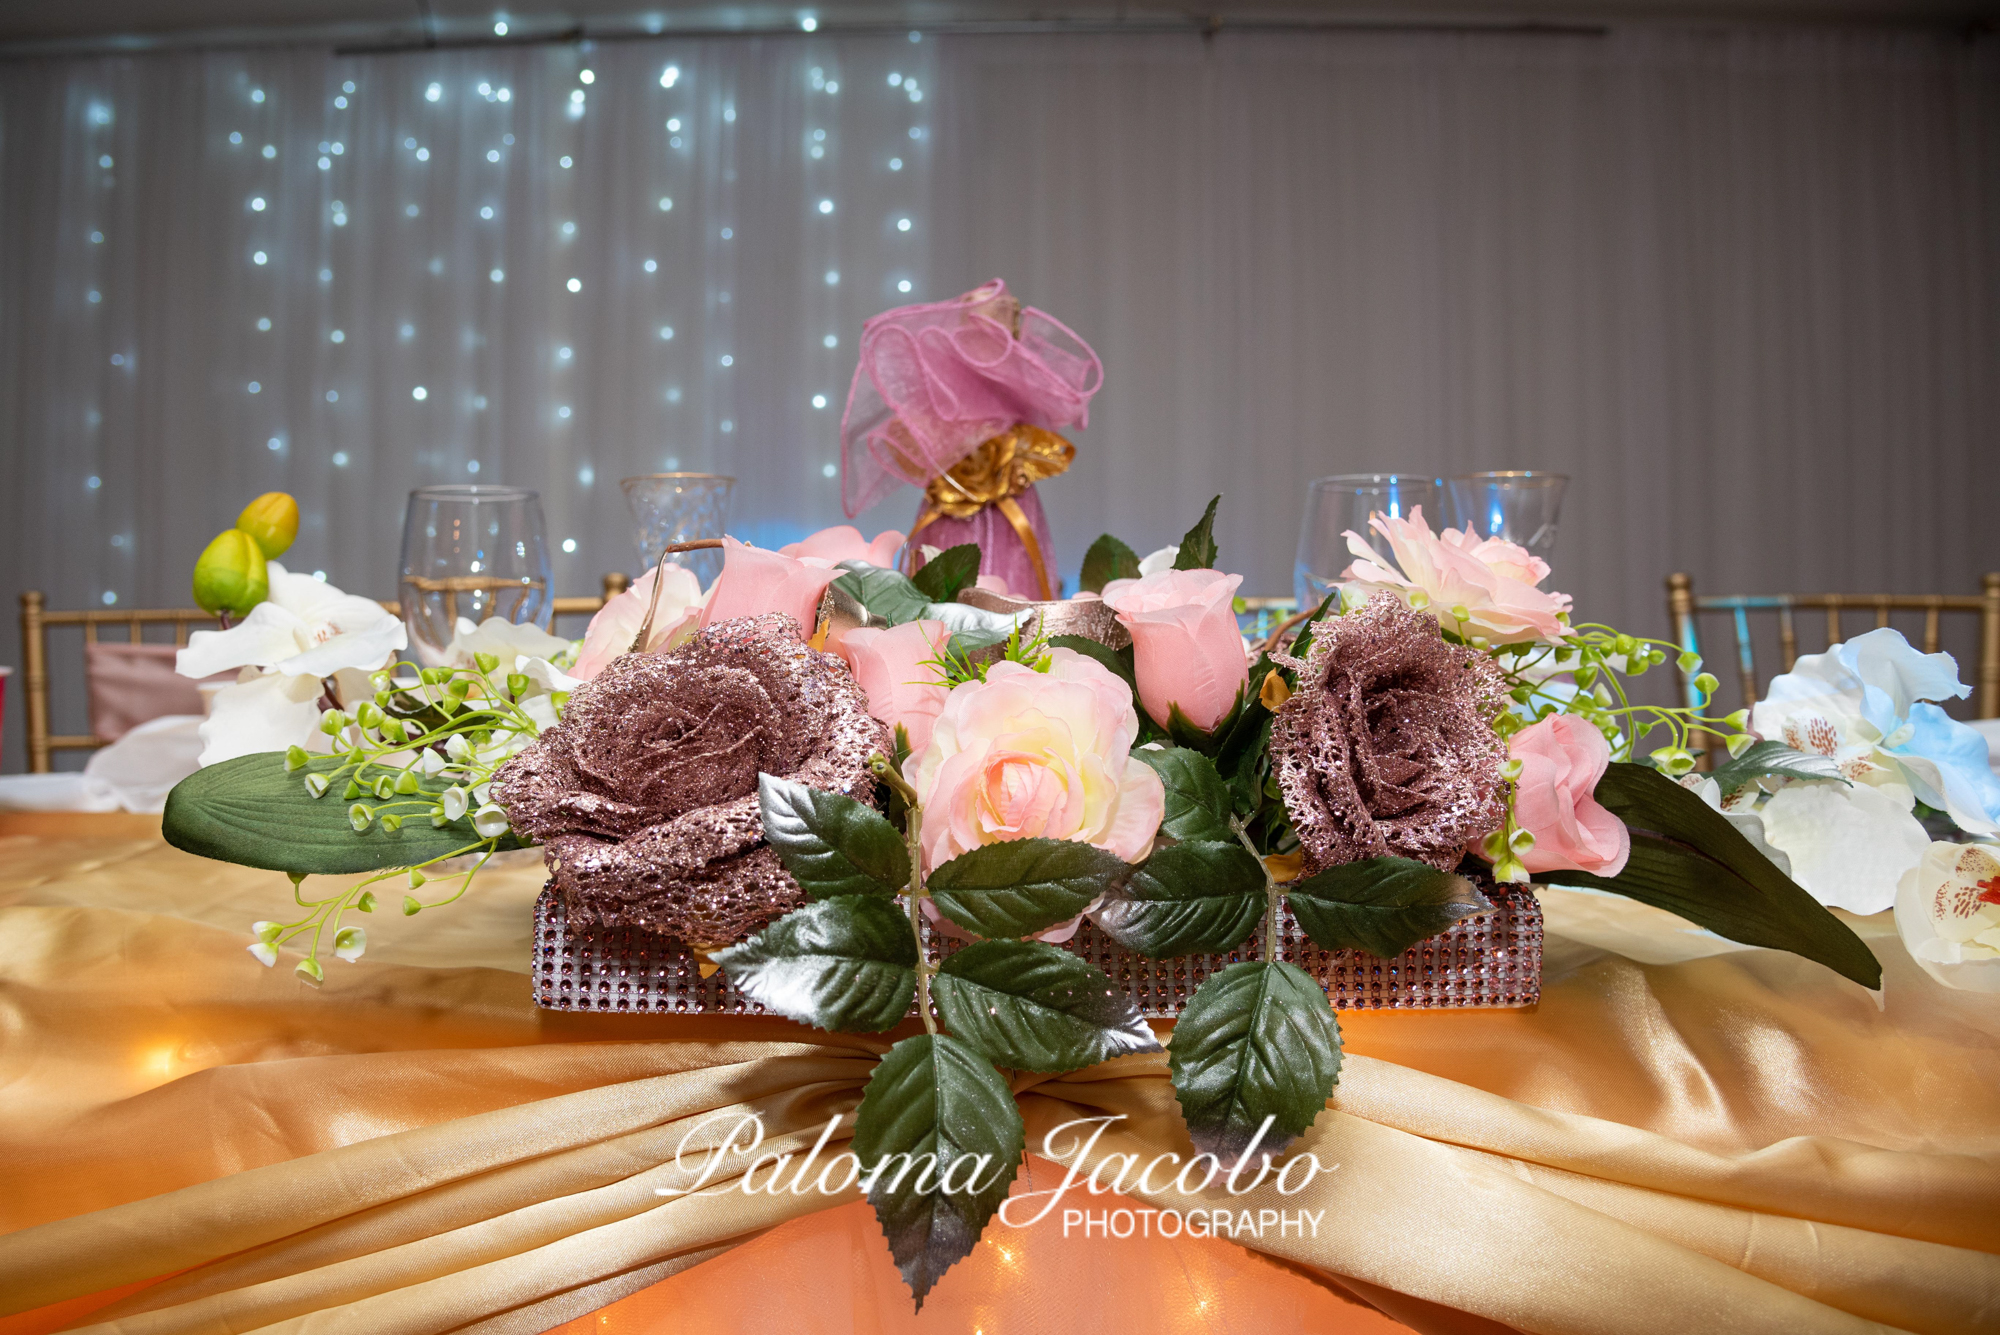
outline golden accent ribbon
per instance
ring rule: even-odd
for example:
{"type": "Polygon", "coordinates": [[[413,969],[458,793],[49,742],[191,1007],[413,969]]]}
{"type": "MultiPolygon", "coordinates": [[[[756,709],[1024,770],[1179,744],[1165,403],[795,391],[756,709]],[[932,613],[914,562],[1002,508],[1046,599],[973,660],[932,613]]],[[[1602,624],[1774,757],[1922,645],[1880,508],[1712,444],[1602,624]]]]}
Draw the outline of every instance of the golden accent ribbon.
{"type": "Polygon", "coordinates": [[[1009,522],[1020,539],[1039,582],[1042,601],[1054,597],[1044,557],[1027,516],[1014,498],[1036,482],[1065,473],[1074,459],[1075,445],[1056,433],[1028,425],[1019,425],[990,438],[954,467],[931,479],[926,487],[924,507],[910,534],[913,548],[916,534],[937,518],[969,519],[988,506],[996,507],[1009,522]]]}

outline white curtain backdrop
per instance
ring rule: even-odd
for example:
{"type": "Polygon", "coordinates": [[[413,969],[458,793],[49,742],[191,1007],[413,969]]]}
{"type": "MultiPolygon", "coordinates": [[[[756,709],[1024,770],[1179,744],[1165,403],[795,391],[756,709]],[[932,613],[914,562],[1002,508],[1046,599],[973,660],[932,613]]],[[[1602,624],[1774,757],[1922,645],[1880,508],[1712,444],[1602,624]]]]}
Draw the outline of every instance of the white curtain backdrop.
{"type": "MultiPolygon", "coordinates": [[[[1905,33],[1613,31],[1607,35],[1243,34],[1200,37],[789,36],[346,57],[300,48],[0,65],[0,590],[44,589],[52,606],[184,606],[193,557],[254,493],[292,490],[306,515],[291,564],[374,596],[393,596],[404,493],[456,479],[535,486],[543,495],[561,593],[635,561],[618,478],[672,467],[736,474],[732,530],[767,545],[838,520],[837,425],[861,321],[888,305],[947,296],[997,274],[1093,342],[1108,372],[1071,475],[1043,486],[1064,572],[1107,527],[1143,549],[1171,541],[1217,490],[1224,564],[1247,573],[1245,593],[1288,593],[1303,481],[1329,472],[1543,466],[1575,475],[1554,567],[1584,617],[1664,634],[1661,578],[1682,568],[1712,591],[1973,590],[2000,552],[2000,62],[1994,43],[1905,33]]],[[[60,657],[58,730],[83,727],[72,657],[60,657]]],[[[869,533],[910,520],[914,491],[861,519],[869,533]]],[[[9,700],[3,766],[21,768],[19,699],[9,700]]],[[[10,615],[0,662],[20,662],[10,615]]]]}

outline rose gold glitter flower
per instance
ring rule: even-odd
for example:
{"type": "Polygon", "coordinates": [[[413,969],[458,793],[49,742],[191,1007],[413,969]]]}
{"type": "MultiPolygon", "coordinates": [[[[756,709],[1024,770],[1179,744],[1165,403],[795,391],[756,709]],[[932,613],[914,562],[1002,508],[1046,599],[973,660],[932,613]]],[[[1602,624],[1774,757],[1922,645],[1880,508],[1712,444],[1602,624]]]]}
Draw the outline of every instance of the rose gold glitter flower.
{"type": "Polygon", "coordinates": [[[1403,856],[1447,870],[1457,865],[1465,846],[1500,826],[1504,817],[1500,768],[1508,752],[1490,723],[1506,702],[1498,667],[1484,654],[1443,641],[1436,620],[1389,595],[1376,595],[1358,612],[1319,623],[1305,660],[1278,659],[1298,671],[1298,688],[1276,713],[1270,742],[1274,770],[1305,855],[1304,873],[1376,856],[1403,856]]]}
{"type": "Polygon", "coordinates": [[[763,837],[757,790],[760,771],[872,802],[874,785],[867,758],[891,743],[841,659],[806,647],[790,615],[769,614],[717,623],[669,654],[625,654],[572,694],[562,721],[498,771],[490,791],[516,828],[540,840],[573,928],[633,925],[706,947],[737,941],[805,900],[763,837]]]}

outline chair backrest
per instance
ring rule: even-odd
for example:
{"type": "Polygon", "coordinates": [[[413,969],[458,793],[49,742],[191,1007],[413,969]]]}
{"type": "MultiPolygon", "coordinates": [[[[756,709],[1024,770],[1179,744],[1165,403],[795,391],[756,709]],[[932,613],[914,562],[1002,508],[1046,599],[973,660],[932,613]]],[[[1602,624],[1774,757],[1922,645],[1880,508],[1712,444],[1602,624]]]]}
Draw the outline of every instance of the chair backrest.
{"type": "MultiPolygon", "coordinates": [[[[100,627],[126,627],[128,643],[142,644],[145,627],[164,624],[173,626],[173,646],[185,646],[191,628],[204,629],[217,625],[215,616],[199,609],[118,609],[48,611],[43,592],[31,590],[20,594],[23,668],[20,685],[27,732],[27,755],[29,772],[48,773],[55,751],[97,748],[113,739],[93,732],[78,734],[52,734],[49,715],[48,630],[52,627],[81,626],[84,645],[98,644],[100,627]]],[[[554,618],[589,617],[630,584],[627,576],[616,572],[603,576],[603,593],[594,597],[560,597],[554,600],[554,618]]],[[[394,615],[401,615],[398,602],[386,601],[382,605],[394,615]]]]}
{"type": "MultiPolygon", "coordinates": [[[[1874,613],[1873,627],[1889,626],[1892,612],[1923,613],[1922,651],[1939,652],[1942,639],[1941,618],[1952,613],[1978,617],[1978,655],[1973,703],[1981,719],[2000,717],[2000,573],[1985,574],[1979,595],[1844,594],[1696,595],[1690,574],[1676,573],[1666,579],[1667,601],[1676,641],[1684,649],[1701,653],[1698,620],[1705,614],[1728,615],[1734,636],[1736,677],[1746,708],[1760,698],[1765,682],[1759,679],[1750,614],[1775,613],[1784,671],[1790,671],[1798,658],[1798,612],[1823,612],[1827,645],[1846,639],[1842,613],[1874,613]]],[[[1696,697],[1687,674],[1678,674],[1683,700],[1692,705],[1696,697]]],[[[1706,670],[1721,676],[1712,663],[1706,670]]]]}

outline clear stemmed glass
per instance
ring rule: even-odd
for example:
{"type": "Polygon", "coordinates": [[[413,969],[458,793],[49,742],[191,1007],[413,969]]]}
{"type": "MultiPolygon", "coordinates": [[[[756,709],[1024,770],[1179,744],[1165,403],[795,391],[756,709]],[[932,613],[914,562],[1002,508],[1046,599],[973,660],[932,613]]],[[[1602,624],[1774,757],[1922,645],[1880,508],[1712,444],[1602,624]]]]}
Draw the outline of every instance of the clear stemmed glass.
{"type": "Polygon", "coordinates": [[[416,489],[409,494],[403,540],[399,600],[412,652],[422,666],[442,665],[460,619],[478,623],[495,616],[549,630],[553,612],[552,573],[538,493],[530,490],[486,485],[442,485],[416,489]]]}
{"type": "Polygon", "coordinates": [[[1427,522],[1436,523],[1435,517],[1444,499],[1441,479],[1431,475],[1382,473],[1340,475],[1318,478],[1309,484],[1294,566],[1295,597],[1300,610],[1310,610],[1326,597],[1352,560],[1343,534],[1350,530],[1369,538],[1368,519],[1377,513],[1406,519],[1419,507],[1425,507],[1427,522]]]}
{"type": "Polygon", "coordinates": [[[1481,537],[1498,537],[1518,545],[1546,561],[1555,541],[1561,503],[1569,476],[1541,470],[1504,470],[1452,476],[1448,481],[1451,527],[1462,528],[1470,524],[1481,537]]]}
{"type": "MultiPolygon", "coordinates": [[[[677,472],[626,478],[620,484],[633,517],[643,570],[653,568],[667,545],[723,537],[734,476],[677,472]]],[[[705,587],[711,584],[721,568],[722,552],[712,549],[672,555],[670,560],[691,570],[705,587]]]]}

